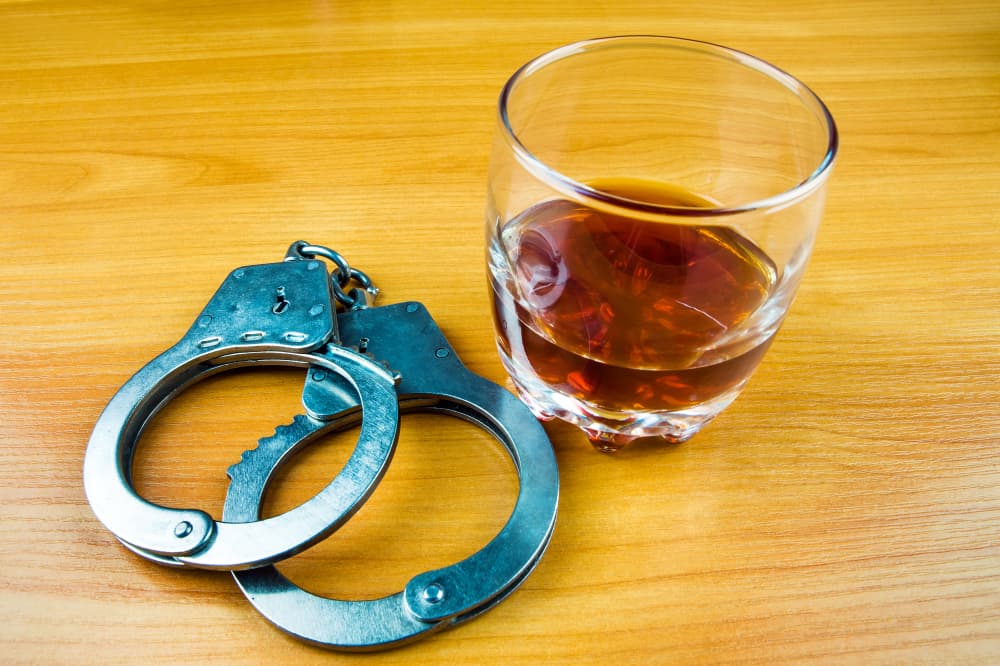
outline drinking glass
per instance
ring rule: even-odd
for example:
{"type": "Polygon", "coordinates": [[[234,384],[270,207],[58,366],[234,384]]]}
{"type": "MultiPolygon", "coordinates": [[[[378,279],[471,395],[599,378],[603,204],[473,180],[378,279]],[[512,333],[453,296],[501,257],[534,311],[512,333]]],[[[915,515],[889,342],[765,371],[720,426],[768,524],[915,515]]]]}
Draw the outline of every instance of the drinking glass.
{"type": "Polygon", "coordinates": [[[599,450],[614,451],[637,437],[658,436],[674,442],[686,441],[735,399],[768,349],[794,297],[812,248],[837,147],[835,122],[823,102],[799,80],[758,58],[718,45],[673,37],[625,36],[583,41],[558,48],[525,64],[508,80],[500,95],[498,124],[490,159],[486,229],[488,266],[499,355],[520,396],[540,419],[560,418],[580,426],[599,450]]]}

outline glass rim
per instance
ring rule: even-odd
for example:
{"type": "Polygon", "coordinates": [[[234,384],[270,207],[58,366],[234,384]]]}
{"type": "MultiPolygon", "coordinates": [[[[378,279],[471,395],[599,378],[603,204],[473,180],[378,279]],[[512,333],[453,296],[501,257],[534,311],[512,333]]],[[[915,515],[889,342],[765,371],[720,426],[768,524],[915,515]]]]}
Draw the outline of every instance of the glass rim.
{"type": "Polygon", "coordinates": [[[839,134],[832,114],[819,96],[800,80],[781,69],[757,57],[742,51],[707,41],[665,35],[631,34],[593,38],[574,42],[550,50],[530,60],[513,73],[502,88],[498,102],[498,112],[501,128],[518,161],[543,181],[553,184],[556,189],[576,197],[582,197],[627,210],[648,214],[695,217],[710,217],[744,213],[762,209],[779,207],[805,196],[823,183],[835,160],[839,145],[839,134]],[[734,206],[704,207],[688,207],[664,205],[623,197],[591,187],[564,174],[548,165],[532,153],[521,141],[511,126],[507,105],[514,87],[519,81],[542,67],[584,51],[591,47],[612,42],[658,43],[684,44],[720,54],[732,61],[758,71],[781,84],[798,96],[815,104],[827,128],[827,148],[817,167],[803,180],[793,187],[771,196],[734,206]]]}

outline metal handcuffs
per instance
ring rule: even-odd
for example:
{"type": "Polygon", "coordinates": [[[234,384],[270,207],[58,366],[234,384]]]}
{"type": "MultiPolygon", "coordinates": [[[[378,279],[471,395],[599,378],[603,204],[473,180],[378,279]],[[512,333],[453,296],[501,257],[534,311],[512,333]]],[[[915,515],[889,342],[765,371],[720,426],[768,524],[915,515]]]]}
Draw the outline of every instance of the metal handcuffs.
{"type": "Polygon", "coordinates": [[[524,580],[542,556],[552,533],[558,499],[558,474],[548,437],[529,411],[506,390],[466,370],[424,308],[416,302],[370,309],[376,290],[365,274],[350,268],[338,253],[300,241],[291,246],[284,262],[245,267],[231,272],[184,338],[133,375],[111,400],[95,426],[84,462],[84,485],[95,514],[127,548],[148,559],[167,565],[232,570],[240,586],[256,608],[282,629],[311,642],[342,649],[376,649],[398,644],[474,617],[502,600],[524,580]],[[458,416],[483,427],[505,445],[518,471],[521,487],[513,513],[501,533],[478,553],[451,567],[415,576],[401,593],[376,601],[348,602],[319,598],[294,586],[270,565],[309,547],[339,527],[362,505],[384,474],[398,440],[399,411],[427,410],[458,416]],[[199,510],[162,508],[139,497],[131,485],[131,457],[143,428],[168,401],[190,385],[215,373],[251,365],[310,366],[302,399],[308,412],[267,438],[228,471],[232,480],[221,523],[199,510]],[[313,498],[284,514],[259,520],[259,506],[272,473],[302,445],[327,432],[361,424],[356,449],[337,477],[313,498]],[[337,264],[331,277],[316,256],[337,264]],[[395,373],[369,358],[374,351],[395,373]],[[351,308],[334,317],[338,302],[351,308]],[[344,291],[353,280],[362,287],[344,291]]]}
{"type": "MultiPolygon", "coordinates": [[[[281,629],[312,643],[341,649],[370,650],[401,644],[470,619],[499,603],[519,586],[540,560],[553,532],[558,496],[558,474],[550,443],[539,423],[511,393],[466,369],[422,304],[412,302],[347,312],[339,316],[343,342],[365,346],[402,375],[398,390],[401,411],[431,411],[459,417],[484,428],[504,444],[519,474],[520,488],[513,512],[501,532],[481,550],[458,564],[414,576],[400,593],[371,601],[344,601],[318,597],[296,586],[271,566],[232,574],[255,608],[281,629]]],[[[257,520],[263,493],[271,476],[289,454],[319,433],[341,428],[357,420],[347,410],[358,407],[343,398],[347,396],[319,371],[309,372],[302,398],[310,417],[298,417],[291,428],[262,443],[229,470],[232,479],[224,509],[224,520],[257,520]]]]}
{"type": "Polygon", "coordinates": [[[273,563],[305,549],[336,528],[362,503],[383,475],[398,438],[398,406],[392,373],[365,356],[339,345],[327,272],[322,261],[294,258],[290,261],[239,268],[230,273],[186,335],[177,343],[143,367],[118,390],[99,417],[87,447],[83,475],[86,494],[97,517],[120,540],[159,561],[169,557],[178,564],[203,568],[239,569],[273,563]],[[131,464],[135,446],[144,426],[167,401],[194,382],[224,368],[250,364],[319,365],[351,382],[368,416],[363,420],[356,450],[338,476],[312,499],[281,515],[253,523],[239,524],[213,521],[207,513],[194,509],[174,509],[155,505],[139,497],[131,485],[131,464]]]}

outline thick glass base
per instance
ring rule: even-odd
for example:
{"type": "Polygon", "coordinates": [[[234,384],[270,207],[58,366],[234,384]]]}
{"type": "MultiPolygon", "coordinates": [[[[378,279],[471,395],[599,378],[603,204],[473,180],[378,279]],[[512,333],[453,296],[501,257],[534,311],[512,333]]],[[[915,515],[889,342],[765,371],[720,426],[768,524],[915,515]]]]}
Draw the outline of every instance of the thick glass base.
{"type": "Polygon", "coordinates": [[[540,380],[531,370],[523,368],[506,354],[501,345],[499,355],[521,399],[539,420],[560,419],[577,426],[585,433],[594,447],[604,453],[614,453],[638,438],[659,437],[673,444],[687,441],[727,407],[739,394],[745,382],[708,401],[679,410],[644,410],[626,411],[610,410],[559,391],[540,380]]]}

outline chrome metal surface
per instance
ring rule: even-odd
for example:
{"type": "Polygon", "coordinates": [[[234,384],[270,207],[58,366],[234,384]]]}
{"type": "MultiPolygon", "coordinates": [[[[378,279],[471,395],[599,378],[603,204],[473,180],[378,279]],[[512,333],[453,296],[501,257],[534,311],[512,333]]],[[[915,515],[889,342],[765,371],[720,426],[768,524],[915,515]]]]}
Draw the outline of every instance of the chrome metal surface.
{"type": "MultiPolygon", "coordinates": [[[[298,587],[270,566],[233,574],[250,602],[270,621],[288,633],[320,646],[346,650],[375,650],[402,644],[472,618],[497,604],[517,588],[538,563],[553,533],[558,501],[558,471],[549,440],[539,423],[510,392],[466,370],[421,303],[403,303],[386,307],[348,311],[338,316],[343,343],[365,347],[403,374],[398,389],[401,411],[431,411],[463,418],[486,429],[505,445],[518,471],[520,486],[514,509],[502,531],[480,551],[455,565],[416,575],[400,593],[372,601],[345,601],[318,597],[298,587]]],[[[275,470],[302,446],[324,433],[357,424],[357,401],[321,370],[309,372],[302,397],[310,416],[297,418],[293,428],[278,431],[230,469],[231,483],[223,514],[226,521],[257,521],[265,489],[275,470]]]]}
{"type": "Polygon", "coordinates": [[[97,421],[84,460],[84,487],[94,513],[116,537],[156,562],[171,559],[188,567],[232,569],[258,566],[283,559],[315,543],[353,514],[383,476],[398,438],[398,407],[393,374],[364,355],[336,345],[336,329],[325,267],[317,260],[300,260],[238,268],[231,272],[186,335],[179,342],[146,365],[119,389],[97,421]],[[336,376],[357,395],[364,413],[357,448],[342,472],[313,499],[279,516],[253,523],[235,524],[216,522],[202,510],[165,508],[139,497],[130,483],[133,452],[143,428],[163,405],[190,383],[234,364],[312,365],[336,376]]]}
{"type": "Polygon", "coordinates": [[[538,564],[552,536],[558,501],[558,471],[546,432],[522,403],[506,390],[467,370],[421,303],[404,303],[382,308],[370,308],[378,291],[368,276],[331,249],[298,241],[290,246],[284,262],[238,268],[228,276],[184,337],[137,372],[115,394],[96,423],[84,460],[84,487],[95,514],[130,551],[166,566],[231,570],[251,603],[277,626],[305,640],[334,649],[373,650],[402,644],[476,617],[509,596],[538,564]],[[515,508],[501,532],[476,554],[448,567],[415,575],[402,592],[373,601],[344,601],[322,598],[298,588],[271,566],[323,539],[354,514],[382,478],[397,444],[400,411],[428,411],[465,419],[485,429],[506,447],[518,472],[520,485],[515,508]],[[199,509],[171,509],[138,497],[131,480],[133,453],[144,428],[165,404],[196,382],[223,371],[258,365],[287,365],[308,368],[302,398],[306,413],[262,440],[228,471],[231,480],[221,523],[199,509]],[[302,447],[329,431],[359,427],[357,447],[339,474],[310,501],[279,515],[260,520],[260,504],[272,475],[302,447]],[[319,259],[329,259],[336,267],[332,277],[319,259]]]}

